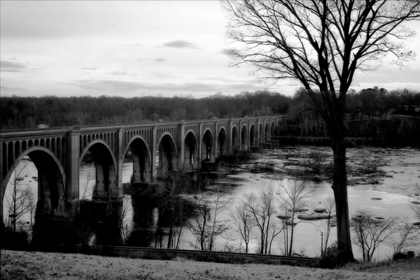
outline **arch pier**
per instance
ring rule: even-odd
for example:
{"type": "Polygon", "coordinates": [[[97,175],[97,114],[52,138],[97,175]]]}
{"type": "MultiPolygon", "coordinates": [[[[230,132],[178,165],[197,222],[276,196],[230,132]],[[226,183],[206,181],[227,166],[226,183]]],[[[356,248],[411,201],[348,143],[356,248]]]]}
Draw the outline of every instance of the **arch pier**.
{"type": "Polygon", "coordinates": [[[151,183],[172,170],[201,171],[209,164],[217,162],[221,157],[230,155],[239,150],[254,150],[265,145],[271,146],[271,138],[281,119],[278,115],[267,117],[253,117],[135,124],[98,126],[92,126],[0,131],[0,168],[1,186],[0,215],[3,223],[3,202],[7,186],[15,169],[21,160],[28,157],[32,160],[38,171],[38,188],[37,219],[48,221],[72,221],[80,211],[81,192],[79,184],[80,180],[80,166],[85,155],[89,155],[94,163],[96,174],[92,200],[104,203],[120,204],[123,198],[122,179],[122,167],[127,154],[133,159],[131,182],[138,183],[151,183]]]}

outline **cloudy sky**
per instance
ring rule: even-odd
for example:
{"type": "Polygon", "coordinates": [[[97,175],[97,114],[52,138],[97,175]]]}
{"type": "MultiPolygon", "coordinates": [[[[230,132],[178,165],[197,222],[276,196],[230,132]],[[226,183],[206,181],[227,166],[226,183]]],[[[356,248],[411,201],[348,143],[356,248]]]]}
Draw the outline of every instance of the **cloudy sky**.
{"type": "MultiPolygon", "coordinates": [[[[225,55],[225,50],[230,48],[226,35],[227,16],[219,1],[44,1],[1,1],[1,95],[33,96],[54,95],[58,96],[105,95],[128,97],[152,95],[171,96],[193,96],[198,98],[221,92],[226,95],[235,94],[245,91],[254,91],[265,88],[285,94],[292,95],[298,87],[296,83],[284,81],[275,85],[265,84],[258,82],[251,67],[229,68],[230,59],[225,55]]],[[[406,88],[420,91],[420,58],[407,64],[411,70],[401,70],[385,62],[377,72],[358,75],[353,86],[356,90],[367,87],[379,86],[387,89],[406,88]]],[[[420,48],[420,33],[417,38],[406,44],[414,50],[420,48]]],[[[420,21],[411,26],[420,31],[420,21]]]]}

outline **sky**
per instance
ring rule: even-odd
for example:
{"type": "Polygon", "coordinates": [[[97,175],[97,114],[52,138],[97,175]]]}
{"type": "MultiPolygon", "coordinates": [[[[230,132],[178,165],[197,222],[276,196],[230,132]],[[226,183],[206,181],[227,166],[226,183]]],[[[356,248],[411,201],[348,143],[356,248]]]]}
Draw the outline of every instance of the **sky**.
{"type": "MultiPolygon", "coordinates": [[[[252,92],[266,89],[288,95],[293,95],[300,85],[292,81],[282,81],[273,85],[259,81],[252,66],[231,67],[231,60],[226,54],[226,49],[233,48],[226,35],[227,15],[219,1],[5,1],[1,0],[1,39],[0,43],[1,65],[1,96],[43,96],[47,95],[62,96],[99,96],[104,95],[126,97],[151,96],[185,96],[199,98],[220,93],[224,95],[234,95],[246,91],[252,92]]],[[[352,88],[357,90],[377,86],[390,90],[407,88],[420,91],[420,57],[406,65],[410,70],[401,70],[396,66],[385,63],[375,72],[357,73],[352,88]]],[[[420,35],[405,44],[413,50],[420,49],[420,35]]],[[[420,33],[420,21],[410,25],[420,33]]]]}

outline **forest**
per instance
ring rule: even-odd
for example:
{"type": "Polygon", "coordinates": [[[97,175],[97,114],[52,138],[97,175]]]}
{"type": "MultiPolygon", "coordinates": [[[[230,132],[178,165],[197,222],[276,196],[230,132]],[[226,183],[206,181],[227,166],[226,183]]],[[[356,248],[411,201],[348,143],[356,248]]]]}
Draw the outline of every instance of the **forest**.
{"type": "Polygon", "coordinates": [[[87,96],[79,97],[58,97],[54,96],[34,97],[1,97],[0,113],[2,129],[36,128],[38,124],[46,124],[51,127],[81,125],[98,125],[160,121],[171,121],[218,118],[240,117],[249,116],[286,114],[292,98],[276,93],[265,91],[252,93],[245,92],[234,96],[225,96],[220,93],[205,98],[197,99],[192,96],[186,97],[142,97],[128,98],[101,96],[97,98],[87,96]]]}
{"type": "MultiPolygon", "coordinates": [[[[124,124],[157,121],[172,121],[219,118],[274,115],[284,115],[279,134],[283,136],[308,137],[328,137],[324,121],[315,109],[311,100],[303,89],[298,89],[292,97],[269,91],[245,92],[231,96],[227,96],[220,93],[207,97],[198,99],[192,96],[182,97],[155,97],[151,96],[128,98],[103,96],[97,97],[82,96],[78,97],[60,97],[54,96],[32,97],[0,97],[0,108],[1,130],[36,128],[40,123],[53,127],[84,125],[95,125],[124,124]]],[[[420,130],[420,92],[405,89],[389,91],[383,88],[375,87],[351,92],[347,95],[347,137],[360,137],[388,139],[390,143],[398,142],[408,146],[413,140],[413,135],[418,135],[420,130]]]]}

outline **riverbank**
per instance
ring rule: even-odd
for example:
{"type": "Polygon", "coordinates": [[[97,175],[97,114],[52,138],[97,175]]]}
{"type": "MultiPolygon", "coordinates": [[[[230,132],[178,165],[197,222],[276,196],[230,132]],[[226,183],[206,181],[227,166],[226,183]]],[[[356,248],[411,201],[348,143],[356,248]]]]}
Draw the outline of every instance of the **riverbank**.
{"type": "Polygon", "coordinates": [[[368,279],[376,280],[391,279],[417,279],[420,272],[420,258],[415,258],[407,261],[389,262],[378,264],[362,264],[352,265],[344,269],[330,270],[300,267],[256,264],[239,265],[188,261],[184,259],[180,259],[169,261],[137,259],[129,259],[88,255],[54,253],[26,252],[1,250],[1,279],[8,280],[38,279],[53,280],[57,279],[66,280],[93,279],[122,279],[126,280],[137,279],[162,279],[181,280],[194,279],[198,280],[221,279],[259,279],[263,280],[280,279],[298,280],[303,279],[320,279],[324,280],[335,279],[351,279],[355,280],[368,279]]]}

